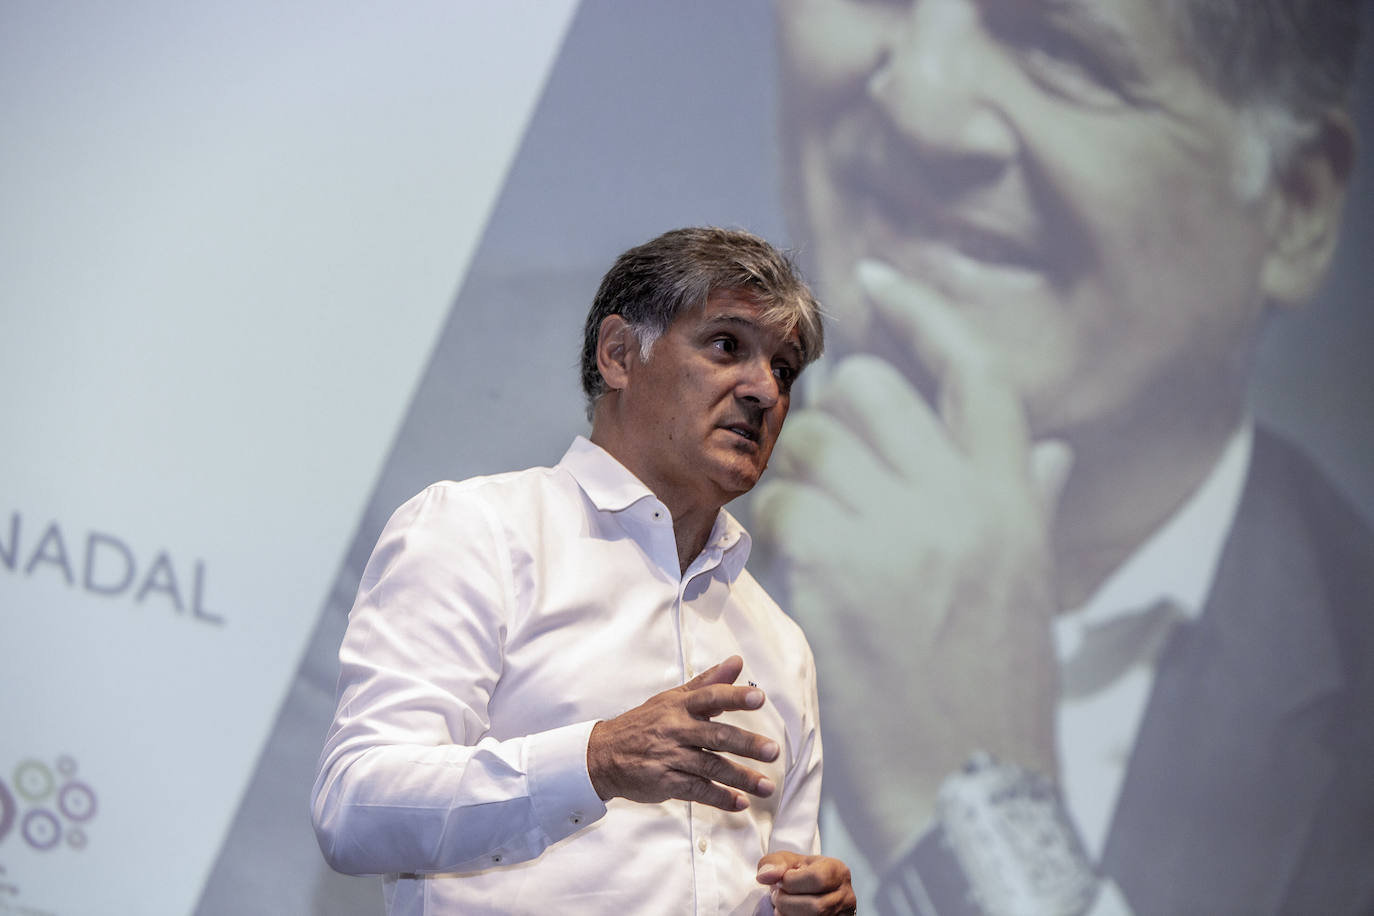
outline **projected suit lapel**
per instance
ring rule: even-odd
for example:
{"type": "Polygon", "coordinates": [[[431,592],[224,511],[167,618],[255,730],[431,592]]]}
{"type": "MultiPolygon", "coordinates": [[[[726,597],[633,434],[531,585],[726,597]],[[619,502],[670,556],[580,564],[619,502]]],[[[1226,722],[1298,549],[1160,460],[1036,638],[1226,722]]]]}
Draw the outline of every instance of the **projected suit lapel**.
{"type": "MultiPolygon", "coordinates": [[[[1339,762],[1330,740],[1338,711],[1354,709],[1345,693],[1350,662],[1342,659],[1343,619],[1369,618],[1371,575],[1340,564],[1341,552],[1370,557],[1370,535],[1307,463],[1287,446],[1260,432],[1242,502],[1201,621],[1178,629],[1165,651],[1104,853],[1104,869],[1115,878],[1139,916],[1152,913],[1259,913],[1292,911],[1291,886],[1297,883],[1321,893],[1321,883],[1298,876],[1315,819],[1340,800],[1346,789],[1368,799],[1369,788],[1334,783],[1339,762]]],[[[1371,708],[1367,684],[1361,702],[1371,708]]]]}

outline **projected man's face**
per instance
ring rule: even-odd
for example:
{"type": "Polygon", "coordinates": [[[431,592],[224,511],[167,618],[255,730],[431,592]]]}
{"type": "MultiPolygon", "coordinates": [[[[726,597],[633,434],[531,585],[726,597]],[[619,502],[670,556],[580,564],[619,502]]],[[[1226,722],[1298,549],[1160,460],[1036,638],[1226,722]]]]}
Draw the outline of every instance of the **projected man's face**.
{"type": "Polygon", "coordinates": [[[920,0],[870,3],[853,0],[790,0],[778,4],[784,60],[784,144],[794,221],[832,317],[834,352],[866,351],[885,356],[920,386],[929,380],[915,355],[893,345],[857,284],[854,266],[864,258],[886,262],[966,316],[1022,397],[1036,434],[1074,435],[1125,409],[1189,402],[1219,385],[1237,389],[1265,295],[1267,189],[1262,152],[1240,113],[1209,88],[1189,63],[1158,0],[920,0]]]}

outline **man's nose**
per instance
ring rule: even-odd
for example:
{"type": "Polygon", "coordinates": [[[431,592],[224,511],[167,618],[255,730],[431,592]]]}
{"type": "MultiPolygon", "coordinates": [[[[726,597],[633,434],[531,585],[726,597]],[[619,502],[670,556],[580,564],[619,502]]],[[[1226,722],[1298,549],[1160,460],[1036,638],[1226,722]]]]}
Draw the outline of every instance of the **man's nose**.
{"type": "Polygon", "coordinates": [[[740,368],[741,375],[737,381],[735,393],[738,398],[756,403],[765,410],[778,402],[781,392],[780,383],[769,360],[758,359],[742,364],[740,368]]]}
{"type": "Polygon", "coordinates": [[[987,31],[976,3],[969,0],[924,0],[912,4],[901,26],[891,32],[868,80],[867,91],[899,139],[927,164],[957,167],[965,183],[993,179],[1016,152],[1016,133],[1001,102],[1000,91],[1008,88],[1007,53],[987,31]]]}

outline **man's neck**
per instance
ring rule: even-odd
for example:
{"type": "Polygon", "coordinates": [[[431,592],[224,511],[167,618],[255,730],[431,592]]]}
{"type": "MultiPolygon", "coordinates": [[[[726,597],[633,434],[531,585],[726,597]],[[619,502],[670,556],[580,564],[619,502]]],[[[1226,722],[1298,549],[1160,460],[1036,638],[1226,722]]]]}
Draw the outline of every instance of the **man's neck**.
{"type": "Polygon", "coordinates": [[[618,437],[605,426],[594,425],[589,440],[604,449],[640,480],[668,509],[673,526],[681,574],[685,574],[686,570],[705,547],[723,504],[695,493],[684,492],[652,477],[645,469],[637,467],[631,451],[618,447],[618,437]]]}
{"type": "Polygon", "coordinates": [[[674,531],[681,574],[684,574],[695,558],[704,550],[719,513],[719,506],[707,513],[704,511],[679,513],[670,505],[669,510],[672,515],[674,531]]]}
{"type": "Polygon", "coordinates": [[[1074,467],[1061,496],[1052,533],[1061,608],[1074,608],[1084,603],[1112,572],[1128,559],[1154,532],[1185,503],[1212,471],[1230,438],[1243,421],[1239,409],[1229,417],[1186,433],[1176,430],[1174,435],[1108,435],[1074,442],[1074,467]]]}

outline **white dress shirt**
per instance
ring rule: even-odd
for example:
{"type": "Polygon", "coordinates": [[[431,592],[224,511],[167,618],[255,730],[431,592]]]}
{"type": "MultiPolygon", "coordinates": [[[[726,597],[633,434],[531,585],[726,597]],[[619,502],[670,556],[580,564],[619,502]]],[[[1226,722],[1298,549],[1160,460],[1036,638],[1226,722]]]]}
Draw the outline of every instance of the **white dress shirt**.
{"type": "Polygon", "coordinates": [[[433,485],[401,507],[386,526],[364,573],[342,646],[338,708],[322,754],[311,804],[317,835],[329,863],[344,872],[384,874],[388,914],[746,914],[771,912],[765,887],[755,881],[757,859],[774,850],[819,853],[817,819],[822,768],[814,664],[804,636],[744,570],[750,537],[728,513],[720,511],[705,549],[681,575],[670,513],[644,485],[603,450],[579,436],[557,466],[433,485]],[[745,659],[741,678],[766,691],[764,708],[717,718],[776,739],[782,752],[772,764],[750,761],[780,788],[737,813],[680,801],[655,804],[599,800],[587,773],[586,748],[591,728],[732,655],[745,659]]]}

